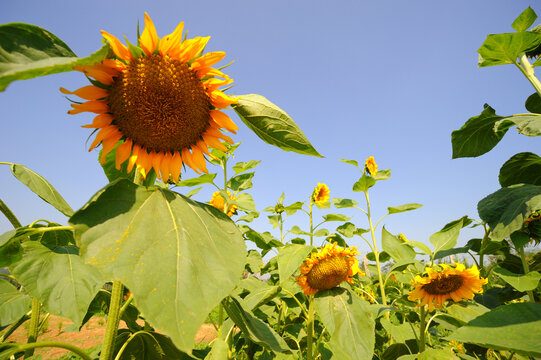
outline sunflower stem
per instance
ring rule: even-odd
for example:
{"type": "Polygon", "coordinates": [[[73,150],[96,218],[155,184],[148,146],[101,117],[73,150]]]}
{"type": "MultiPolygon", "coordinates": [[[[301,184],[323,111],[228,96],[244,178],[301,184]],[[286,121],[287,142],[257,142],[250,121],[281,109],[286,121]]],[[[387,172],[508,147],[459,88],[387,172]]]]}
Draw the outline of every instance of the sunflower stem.
{"type": "Polygon", "coordinates": [[[21,223],[19,221],[13,213],[5,203],[0,199],[0,210],[10,222],[14,228],[17,228],[22,227],[21,223]]]}
{"type": "MultiPolygon", "coordinates": [[[[528,274],[530,271],[528,262],[525,256],[524,248],[522,245],[521,247],[517,249],[520,255],[520,256],[524,271],[525,274],[528,274]]],[[[530,291],[527,291],[528,297],[529,295],[530,302],[535,302],[535,298],[532,290],[528,290],[530,291]]]]}
{"type": "Polygon", "coordinates": [[[425,339],[426,319],[426,312],[424,304],[420,309],[420,324],[419,345],[419,352],[421,353],[425,351],[425,344],[426,340],[425,339]]]}
{"type": "Polygon", "coordinates": [[[0,343],[3,343],[9,336],[27,320],[31,317],[30,316],[31,312],[28,312],[28,313],[24,315],[16,322],[11,325],[0,337],[0,343]]]}
{"type": "Polygon", "coordinates": [[[107,320],[105,333],[103,342],[102,349],[99,360],[110,360],[112,359],[115,341],[117,335],[117,331],[120,319],[120,305],[122,298],[123,288],[123,284],[119,281],[113,281],[113,285],[111,294],[111,298],[107,320]]]}
{"type": "Polygon", "coordinates": [[[74,345],[66,343],[57,342],[49,341],[41,342],[28,344],[24,344],[20,345],[18,344],[14,346],[8,344],[8,346],[12,346],[13,348],[10,352],[14,354],[21,351],[27,351],[31,349],[47,347],[61,348],[66,349],[76,354],[84,360],[93,360],[84,350],[74,345]]]}
{"type": "Polygon", "coordinates": [[[535,75],[534,69],[531,65],[525,53],[521,53],[519,56],[519,60],[520,64],[519,66],[516,62],[515,64],[523,74],[530,82],[535,89],[539,96],[541,96],[541,84],[540,82],[535,75]]]}
{"type": "Polygon", "coordinates": [[[313,205],[312,200],[310,200],[309,211],[310,229],[310,246],[313,246],[313,214],[312,209],[313,205]]]}
{"type": "Polygon", "coordinates": [[[312,350],[313,346],[314,321],[314,300],[313,302],[314,296],[310,294],[309,301],[309,306],[307,322],[307,331],[306,329],[307,337],[307,355],[306,359],[308,360],[312,360],[314,359],[312,350]]]}
{"type": "MultiPolygon", "coordinates": [[[[36,299],[32,297],[32,308],[30,321],[28,329],[28,335],[27,344],[35,343],[37,341],[39,325],[39,321],[41,306],[40,302],[36,299]]],[[[25,350],[24,358],[28,358],[33,356],[35,348],[31,347],[25,350]]]]}

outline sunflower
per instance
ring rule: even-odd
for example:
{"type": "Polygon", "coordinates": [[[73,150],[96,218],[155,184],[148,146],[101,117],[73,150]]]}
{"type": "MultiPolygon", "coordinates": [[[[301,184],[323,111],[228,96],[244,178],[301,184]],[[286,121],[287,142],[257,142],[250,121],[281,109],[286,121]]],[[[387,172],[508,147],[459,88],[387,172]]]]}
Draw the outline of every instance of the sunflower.
{"type": "Polygon", "coordinates": [[[202,54],[210,37],[199,37],[183,40],[183,23],[181,22],[171,34],[160,39],[150,17],[145,12],[145,27],[136,46],[129,43],[127,48],[114,36],[104,31],[101,32],[115,54],[116,59],[104,59],[100,64],[79,66],[73,68],[92,78],[92,84],[73,91],[60,88],[63,93],[76,95],[88,101],[78,104],[73,104],[69,114],[88,112],[97,114],[92,123],[82,127],[93,128],[98,131],[89,151],[102,144],[101,164],[105,162],[105,156],[116,147],[115,165],[118,170],[123,162],[128,161],[127,171],[131,172],[135,165],[144,178],[152,168],[158,177],[165,182],[171,179],[178,183],[183,163],[198,173],[207,172],[205,154],[210,156],[209,147],[227,151],[221,139],[233,143],[231,138],[220,131],[225,130],[234,133],[239,129],[230,118],[221,111],[238,100],[225,94],[217,88],[232,83],[232,79],[219,70],[212,67],[226,56],[220,51],[202,54]]]}
{"type": "MultiPolygon", "coordinates": [[[[224,212],[225,202],[223,197],[219,191],[215,192],[214,192],[209,204],[223,212],[224,212]]],[[[230,218],[232,215],[236,214],[236,210],[238,209],[238,206],[234,204],[230,204],[228,209],[227,210],[227,214],[230,218]]],[[[230,200],[236,201],[236,197],[232,197],[230,191],[227,191],[230,200]]]]}
{"type": "Polygon", "coordinates": [[[475,293],[480,293],[483,291],[482,286],[487,283],[486,279],[480,277],[479,272],[476,266],[466,270],[464,264],[457,263],[454,268],[447,265],[441,265],[443,271],[436,271],[430,268],[426,269],[427,276],[416,276],[415,281],[411,280],[411,284],[416,288],[408,294],[408,299],[412,301],[421,299],[421,303],[417,306],[429,305],[429,311],[433,311],[435,307],[441,308],[447,299],[452,299],[455,303],[465,299],[473,299],[475,293]]]}
{"type": "Polygon", "coordinates": [[[377,167],[378,167],[375,161],[373,156],[371,156],[365,160],[365,168],[371,176],[375,176],[377,173],[377,167]]]}
{"type": "Polygon", "coordinates": [[[357,258],[354,256],[358,254],[356,247],[344,248],[338,246],[335,242],[334,244],[327,244],[324,248],[317,252],[313,252],[303,263],[300,268],[301,275],[296,277],[296,281],[301,287],[306,295],[312,295],[319,291],[334,288],[344,281],[353,284],[352,276],[358,273],[362,274],[359,268],[357,258]]]}
{"type": "Polygon", "coordinates": [[[319,184],[315,187],[313,192],[311,196],[311,201],[317,205],[321,205],[327,202],[330,198],[330,193],[329,189],[326,184],[318,183],[319,184]]]}

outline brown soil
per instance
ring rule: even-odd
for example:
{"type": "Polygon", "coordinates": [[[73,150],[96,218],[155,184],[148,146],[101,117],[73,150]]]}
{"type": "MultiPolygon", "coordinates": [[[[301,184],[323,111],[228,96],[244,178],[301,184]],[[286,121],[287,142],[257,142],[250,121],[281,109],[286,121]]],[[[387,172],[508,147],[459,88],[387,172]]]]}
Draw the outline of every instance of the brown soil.
{"type": "MultiPolygon", "coordinates": [[[[62,332],[63,329],[72,324],[72,320],[50,315],[48,322],[48,326],[42,331],[38,337],[38,341],[54,341],[72,344],[84,349],[90,348],[101,344],[105,331],[105,317],[93,317],[84,325],[80,332],[62,332]]],[[[213,324],[204,324],[199,331],[195,339],[195,343],[208,343],[216,337],[216,332],[213,324]]],[[[40,354],[43,360],[50,359],[56,359],[70,352],[60,348],[39,348],[35,350],[35,354],[40,354]]],[[[26,327],[23,325],[6,340],[10,342],[26,343],[26,327]]],[[[127,328],[122,320],[119,328],[127,328]]]]}

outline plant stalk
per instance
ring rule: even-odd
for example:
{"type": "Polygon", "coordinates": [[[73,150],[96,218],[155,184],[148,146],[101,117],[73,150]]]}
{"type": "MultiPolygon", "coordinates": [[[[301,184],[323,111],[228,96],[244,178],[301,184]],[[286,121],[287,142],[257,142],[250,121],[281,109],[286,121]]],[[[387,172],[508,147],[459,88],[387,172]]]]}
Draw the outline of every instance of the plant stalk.
{"type": "Polygon", "coordinates": [[[117,331],[120,319],[120,312],[123,289],[123,284],[119,281],[113,281],[113,286],[111,295],[111,299],[107,319],[106,328],[103,342],[102,349],[99,360],[111,360],[113,355],[115,340],[117,335],[117,331]]]}
{"type": "Polygon", "coordinates": [[[364,192],[366,200],[367,206],[367,215],[369,223],[372,239],[374,253],[377,267],[380,289],[382,301],[382,304],[386,306],[387,304],[384,284],[379,257],[379,253],[376,240],[375,234],[375,230],[372,222],[371,213],[370,203],[369,199],[368,190],[364,192]]]}
{"type": "Polygon", "coordinates": [[[16,330],[27,320],[30,318],[31,311],[21,317],[18,321],[12,324],[0,338],[0,343],[2,343],[16,330]]]}
{"type": "Polygon", "coordinates": [[[313,344],[314,322],[314,306],[313,295],[310,295],[309,300],[309,306],[307,324],[307,331],[306,329],[307,337],[307,355],[306,359],[308,360],[312,360],[314,359],[313,355],[313,344]]]}
{"type": "MultiPolygon", "coordinates": [[[[527,260],[525,256],[524,248],[523,246],[518,249],[517,249],[520,255],[521,260],[523,267],[524,273],[527,274],[530,272],[529,265],[527,260]]],[[[532,290],[528,290],[530,291],[527,291],[528,297],[529,295],[530,302],[535,302],[535,298],[532,290]]]]}
{"type": "MultiPolygon", "coordinates": [[[[28,331],[28,337],[27,342],[28,344],[37,342],[39,323],[41,304],[36,298],[32,298],[32,308],[30,321],[28,331]]],[[[32,356],[34,352],[34,348],[30,348],[25,351],[24,358],[28,358],[32,356]]]]}
{"type": "Polygon", "coordinates": [[[18,228],[23,226],[21,224],[16,217],[6,204],[0,199],[0,211],[3,213],[13,226],[14,228],[18,228]]]}
{"type": "Polygon", "coordinates": [[[425,351],[425,344],[426,340],[425,339],[426,319],[426,312],[424,304],[420,309],[420,322],[419,351],[421,353],[425,351]]]}
{"type": "Polygon", "coordinates": [[[64,348],[76,354],[84,360],[93,360],[84,350],[74,345],[67,343],[56,342],[50,341],[34,343],[14,346],[15,349],[11,350],[14,353],[22,351],[27,351],[31,349],[46,347],[64,348]]]}
{"type": "Polygon", "coordinates": [[[313,205],[311,200],[310,199],[309,211],[310,229],[310,246],[313,246],[313,216],[312,209],[313,205]]]}
{"type": "Polygon", "coordinates": [[[525,53],[523,53],[519,55],[520,66],[519,65],[515,63],[524,75],[530,82],[540,96],[541,96],[541,83],[537,78],[535,75],[534,69],[531,65],[525,53]]]}

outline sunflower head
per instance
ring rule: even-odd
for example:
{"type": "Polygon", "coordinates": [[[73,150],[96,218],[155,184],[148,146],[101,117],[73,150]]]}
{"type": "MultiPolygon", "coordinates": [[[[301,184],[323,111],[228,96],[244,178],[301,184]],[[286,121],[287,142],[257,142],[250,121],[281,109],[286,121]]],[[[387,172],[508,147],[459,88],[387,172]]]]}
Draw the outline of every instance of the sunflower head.
{"type": "Polygon", "coordinates": [[[365,160],[365,168],[371,176],[375,176],[377,173],[377,169],[378,167],[375,161],[373,156],[371,156],[365,160]]]}
{"type": "Polygon", "coordinates": [[[426,276],[421,276],[417,275],[410,283],[416,288],[408,294],[408,299],[412,301],[421,300],[419,306],[429,305],[429,311],[433,311],[435,307],[441,308],[446,300],[450,299],[456,302],[466,299],[473,299],[475,293],[480,293],[483,291],[482,286],[487,283],[486,279],[480,277],[479,272],[476,266],[466,269],[463,264],[458,263],[453,267],[446,265],[441,265],[441,270],[437,271],[431,268],[426,268],[426,276]]]}
{"type": "Polygon", "coordinates": [[[318,183],[319,184],[315,187],[311,196],[311,202],[316,204],[317,205],[322,205],[327,202],[330,198],[330,193],[329,189],[326,184],[318,183]]]}
{"type": "MultiPolygon", "coordinates": [[[[221,211],[225,212],[224,208],[226,204],[222,195],[219,191],[215,192],[214,192],[210,201],[209,204],[221,211]]],[[[238,206],[234,204],[230,204],[226,214],[230,217],[232,217],[237,212],[238,206]]],[[[234,201],[238,198],[231,196],[231,191],[227,191],[229,198],[229,199],[234,201]]]]}
{"type": "Polygon", "coordinates": [[[98,129],[90,150],[101,144],[102,148],[101,162],[105,163],[105,156],[121,141],[116,150],[116,168],[120,169],[121,164],[128,160],[128,173],[135,166],[144,177],[153,169],[164,182],[171,180],[178,182],[183,164],[191,168],[198,173],[207,172],[205,154],[210,156],[209,147],[227,151],[221,140],[232,143],[232,139],[220,131],[225,130],[235,133],[238,128],[222,110],[238,100],[226,95],[218,88],[233,83],[228,76],[212,66],[224,58],[225,52],[202,53],[210,37],[198,37],[191,39],[183,39],[183,22],[172,33],[160,39],[150,17],[145,12],[145,27],[139,39],[139,47],[128,43],[128,48],[114,36],[102,30],[102,35],[108,42],[115,55],[115,59],[105,59],[99,64],[74,67],[92,79],[92,84],[71,92],[61,87],[63,93],[76,95],[88,101],[81,104],[73,104],[69,114],[88,112],[97,114],[92,123],[83,127],[98,129]]]}
{"type": "Polygon", "coordinates": [[[358,273],[363,275],[358,265],[358,261],[356,257],[358,253],[355,247],[347,248],[343,248],[333,244],[328,244],[322,249],[317,252],[313,252],[303,263],[300,268],[301,275],[296,277],[296,281],[301,287],[306,295],[312,295],[321,290],[327,290],[335,287],[346,280],[349,284],[353,283],[353,276],[358,273]]]}

